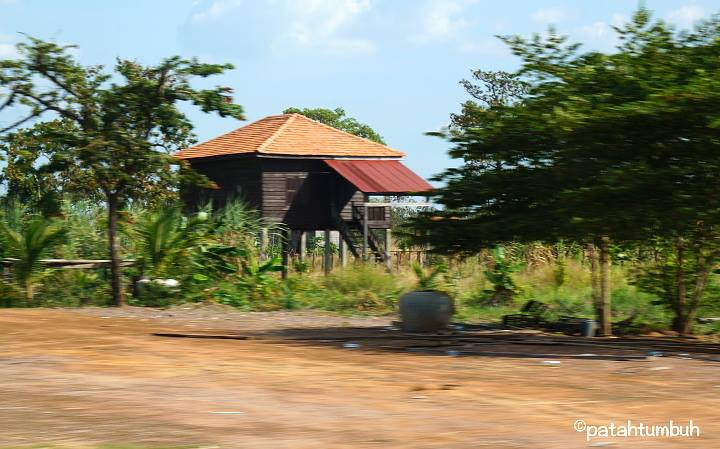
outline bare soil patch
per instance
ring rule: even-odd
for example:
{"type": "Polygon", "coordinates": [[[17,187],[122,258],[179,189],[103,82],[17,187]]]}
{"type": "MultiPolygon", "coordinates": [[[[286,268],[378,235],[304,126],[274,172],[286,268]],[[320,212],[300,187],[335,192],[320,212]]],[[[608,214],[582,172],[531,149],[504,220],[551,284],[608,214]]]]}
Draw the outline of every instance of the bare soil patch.
{"type": "Polygon", "coordinates": [[[403,338],[390,328],[393,317],[347,317],[311,312],[242,313],[224,308],[182,308],[166,309],[0,310],[0,446],[58,443],[67,447],[89,447],[104,443],[129,443],[149,447],[185,445],[222,448],[577,448],[608,442],[614,447],[643,448],[720,448],[720,363],[673,356],[624,361],[563,358],[559,365],[544,365],[545,359],[472,354],[481,350],[493,353],[558,351],[590,353],[627,354],[626,349],[580,347],[572,350],[538,339],[523,343],[495,341],[457,347],[460,356],[447,356],[447,346],[463,336],[441,336],[426,342],[403,338]],[[651,424],[693,420],[701,429],[701,438],[597,439],[590,442],[572,428],[577,418],[598,425],[629,420],[651,424]],[[247,340],[158,337],[155,332],[178,332],[249,336],[247,340]]]}

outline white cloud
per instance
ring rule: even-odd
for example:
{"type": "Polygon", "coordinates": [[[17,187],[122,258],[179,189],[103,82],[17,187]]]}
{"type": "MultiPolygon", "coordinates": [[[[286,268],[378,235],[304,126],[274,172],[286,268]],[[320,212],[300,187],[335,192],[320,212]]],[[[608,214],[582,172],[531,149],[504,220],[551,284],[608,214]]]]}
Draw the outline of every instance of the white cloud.
{"type": "Polygon", "coordinates": [[[412,40],[419,42],[423,42],[446,39],[455,37],[469,26],[468,21],[461,15],[466,8],[476,2],[476,0],[432,0],[427,2],[421,14],[420,26],[421,30],[413,36],[412,40]]]}
{"type": "Polygon", "coordinates": [[[548,8],[543,8],[536,11],[532,16],[532,20],[539,23],[546,24],[556,24],[563,21],[567,20],[571,17],[566,10],[562,8],[556,7],[552,7],[548,8]]]}
{"type": "Polygon", "coordinates": [[[237,7],[241,6],[242,2],[241,0],[213,0],[207,8],[191,15],[190,22],[195,23],[209,22],[222,17],[224,13],[237,7]]]}
{"type": "Polygon", "coordinates": [[[287,0],[286,4],[289,9],[290,20],[286,37],[303,47],[323,47],[327,50],[341,52],[367,52],[373,50],[373,44],[369,40],[353,38],[346,38],[339,36],[342,30],[371,8],[370,0],[287,0]]]}
{"type": "Polygon", "coordinates": [[[373,43],[369,40],[348,35],[348,30],[358,22],[358,18],[371,9],[371,0],[265,0],[261,2],[246,0],[209,0],[195,5],[197,10],[188,18],[188,26],[193,27],[213,28],[220,26],[224,28],[245,29],[247,34],[240,36],[242,40],[252,40],[258,45],[264,44],[265,48],[276,48],[285,47],[289,44],[302,48],[315,49],[331,53],[368,52],[374,49],[373,43]]]}
{"type": "Polygon", "coordinates": [[[606,22],[602,21],[598,21],[588,25],[582,26],[579,29],[580,34],[588,38],[595,40],[604,40],[608,38],[612,33],[612,29],[606,22]]]}
{"type": "Polygon", "coordinates": [[[665,16],[665,20],[678,26],[681,28],[688,29],[692,28],[695,23],[706,16],[706,12],[703,8],[696,5],[686,5],[682,7],[668,12],[665,16]]]}
{"type": "Polygon", "coordinates": [[[465,53],[480,54],[485,56],[502,57],[507,56],[509,52],[508,48],[503,42],[496,38],[487,38],[485,39],[464,41],[459,48],[461,52],[465,53]]]}
{"type": "MultiPolygon", "coordinates": [[[[16,48],[15,40],[9,36],[4,35],[0,35],[0,58],[5,59],[17,59],[20,55],[16,48]]],[[[4,0],[0,0],[1,3],[4,0]]]]}
{"type": "Polygon", "coordinates": [[[11,59],[12,59],[18,56],[17,51],[14,45],[12,44],[4,43],[0,43],[0,58],[11,59]]]}
{"type": "Polygon", "coordinates": [[[583,41],[585,41],[592,46],[604,49],[615,46],[618,41],[617,34],[612,27],[619,27],[628,21],[628,17],[622,14],[615,13],[609,21],[598,21],[588,25],[580,26],[577,31],[583,41]]]}

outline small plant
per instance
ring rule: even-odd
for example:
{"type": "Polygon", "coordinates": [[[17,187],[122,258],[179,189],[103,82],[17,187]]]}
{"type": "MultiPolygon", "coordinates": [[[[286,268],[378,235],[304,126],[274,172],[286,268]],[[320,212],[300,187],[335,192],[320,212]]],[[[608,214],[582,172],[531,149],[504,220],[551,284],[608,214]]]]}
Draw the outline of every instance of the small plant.
{"type": "Polygon", "coordinates": [[[412,265],[412,269],[417,279],[418,289],[422,291],[442,290],[444,286],[445,282],[444,283],[440,276],[448,273],[448,267],[444,264],[440,264],[434,267],[429,271],[424,269],[420,263],[414,262],[412,265]]]}
{"type": "Polygon", "coordinates": [[[492,251],[493,263],[492,267],[484,272],[485,278],[492,284],[493,288],[486,291],[490,296],[490,305],[495,306],[512,302],[514,296],[517,291],[517,287],[511,275],[520,269],[522,265],[509,261],[505,256],[504,251],[502,246],[498,246],[492,251]]]}
{"type": "Polygon", "coordinates": [[[311,267],[310,263],[306,261],[302,261],[298,259],[293,261],[293,268],[296,273],[301,274],[305,274],[310,272],[311,267]]]}
{"type": "Polygon", "coordinates": [[[251,301],[260,301],[269,299],[277,286],[278,282],[273,273],[282,271],[283,267],[279,258],[272,258],[260,263],[255,257],[251,257],[243,263],[242,274],[237,284],[241,290],[247,292],[248,299],[251,301]]]}

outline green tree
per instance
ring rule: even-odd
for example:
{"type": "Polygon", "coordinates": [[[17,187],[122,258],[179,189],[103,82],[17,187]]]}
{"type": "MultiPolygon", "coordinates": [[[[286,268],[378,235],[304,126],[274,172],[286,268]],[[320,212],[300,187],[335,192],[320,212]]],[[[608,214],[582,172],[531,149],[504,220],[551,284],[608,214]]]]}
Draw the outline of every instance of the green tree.
{"type": "MultiPolygon", "coordinates": [[[[0,85],[4,90],[4,99],[0,99],[0,111],[16,115],[18,108],[25,107],[28,113],[0,130],[6,132],[46,114],[60,119],[43,134],[49,140],[65,148],[51,155],[49,165],[58,171],[73,166],[80,170],[88,188],[100,194],[107,206],[108,242],[111,265],[112,300],[115,305],[124,304],[119,253],[117,240],[119,211],[131,201],[141,199],[176,186],[182,176],[192,177],[186,166],[181,170],[174,169],[181,163],[170,155],[193,142],[192,125],[179,106],[187,103],[198,106],[202,111],[242,119],[242,107],[232,103],[229,88],[195,89],[190,82],[195,78],[220,74],[233,66],[217,64],[206,64],[173,56],[154,66],[143,66],[131,60],[118,60],[112,73],[101,66],[83,66],[74,59],[66,47],[32,38],[17,46],[22,59],[0,61],[0,85]]],[[[199,177],[192,176],[194,182],[200,182],[199,177]]]]}
{"type": "Polygon", "coordinates": [[[293,107],[283,110],[284,114],[296,113],[341,130],[373,141],[378,143],[385,144],[381,135],[380,135],[368,125],[358,122],[355,118],[347,117],[344,109],[340,108],[336,108],[332,110],[324,108],[307,108],[301,109],[293,107]]]}
{"type": "MultiPolygon", "coordinates": [[[[511,105],[494,106],[484,111],[481,124],[451,138],[455,145],[449,154],[476,164],[447,170],[439,178],[447,183],[438,196],[447,210],[418,221],[438,250],[453,252],[470,252],[509,240],[551,240],[592,241],[600,245],[600,301],[606,309],[609,301],[608,260],[610,242],[639,242],[655,236],[674,240],[691,237],[702,250],[694,266],[696,283],[693,294],[702,296],[707,277],[720,256],[711,246],[720,222],[720,138],[720,112],[716,107],[720,94],[720,19],[712,18],[691,31],[678,33],[661,21],[652,21],[649,11],[640,8],[629,23],[617,29],[621,44],[614,53],[578,52],[578,46],[551,32],[546,39],[536,35],[530,40],[514,37],[503,38],[524,63],[518,74],[528,85],[526,96],[511,105]]],[[[686,312],[675,321],[676,331],[690,332],[693,313],[687,311],[698,304],[678,297],[686,312]]],[[[606,334],[611,329],[606,315],[601,321],[606,334]]]]}
{"type": "Polygon", "coordinates": [[[473,99],[462,103],[460,114],[451,113],[451,128],[457,131],[480,126],[486,121],[485,114],[492,110],[502,110],[502,107],[510,105],[522,99],[527,92],[527,85],[521,78],[519,74],[502,71],[487,71],[480,69],[472,71],[472,80],[462,79],[460,84],[473,99]]]}
{"type": "Polygon", "coordinates": [[[88,183],[82,170],[73,165],[66,165],[63,169],[57,170],[46,164],[54,155],[68,150],[64,143],[47,139],[47,134],[58,127],[66,126],[62,121],[38,122],[34,126],[9,133],[0,141],[0,154],[4,154],[5,165],[0,175],[0,183],[5,187],[5,201],[16,201],[30,206],[46,215],[55,215],[60,213],[62,198],[77,200],[84,198],[89,198],[97,202],[103,200],[93,190],[87,188],[88,183]]]}

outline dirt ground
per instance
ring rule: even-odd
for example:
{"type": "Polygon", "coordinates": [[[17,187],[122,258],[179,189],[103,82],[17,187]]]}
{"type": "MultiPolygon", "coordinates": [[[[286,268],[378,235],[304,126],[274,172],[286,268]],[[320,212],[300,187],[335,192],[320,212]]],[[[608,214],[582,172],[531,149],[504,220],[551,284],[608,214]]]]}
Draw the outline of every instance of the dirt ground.
{"type": "Polygon", "coordinates": [[[659,357],[625,361],[564,358],[551,365],[547,359],[480,355],[454,356],[381,345],[355,347],[331,338],[342,327],[366,334],[381,334],[392,318],[349,318],[309,312],[256,313],[230,312],[222,308],[155,310],[130,308],[117,310],[97,309],[69,310],[0,310],[0,447],[45,444],[84,448],[105,443],[133,444],[143,447],[188,446],[210,448],[274,449],[359,448],[573,448],[603,446],[631,448],[719,448],[720,440],[720,363],[679,357],[659,357]],[[595,426],[631,421],[653,425],[692,420],[701,430],[700,438],[596,438],[586,441],[586,434],[573,430],[578,419],[595,426]],[[167,331],[262,336],[245,340],[160,337],[152,333],[167,331]],[[297,328],[311,328],[328,339],[293,340],[287,336],[298,336],[297,328]]]}

